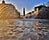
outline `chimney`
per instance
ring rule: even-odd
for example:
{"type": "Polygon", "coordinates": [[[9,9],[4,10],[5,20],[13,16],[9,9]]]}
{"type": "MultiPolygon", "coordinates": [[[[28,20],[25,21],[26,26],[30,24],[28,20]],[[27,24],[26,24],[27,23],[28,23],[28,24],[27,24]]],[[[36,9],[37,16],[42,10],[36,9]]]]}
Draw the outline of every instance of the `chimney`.
{"type": "Polygon", "coordinates": [[[23,14],[25,17],[25,8],[23,8],[23,14]]]}

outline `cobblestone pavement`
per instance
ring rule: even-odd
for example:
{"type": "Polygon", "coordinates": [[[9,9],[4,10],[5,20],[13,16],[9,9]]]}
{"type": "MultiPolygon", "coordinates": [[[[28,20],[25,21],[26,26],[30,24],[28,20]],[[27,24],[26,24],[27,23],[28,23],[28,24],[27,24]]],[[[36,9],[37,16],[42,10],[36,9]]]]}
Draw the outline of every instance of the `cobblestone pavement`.
{"type": "MultiPolygon", "coordinates": [[[[0,40],[49,40],[49,28],[47,26],[46,28],[44,24],[44,27],[39,27],[38,28],[39,24],[33,25],[32,24],[28,26],[26,26],[25,26],[26,24],[27,25],[26,22],[25,25],[24,25],[24,23],[21,27],[20,25],[18,26],[12,26],[14,25],[10,26],[0,27],[0,40]],[[31,25],[32,25],[32,26],[31,27],[31,25]],[[36,28],[36,26],[37,26],[37,27],[36,28]]],[[[34,24],[39,22],[35,21],[34,24]]],[[[28,22],[29,24],[31,23],[29,22],[28,22]]],[[[47,25],[48,25],[48,24],[47,23],[47,25]]]]}

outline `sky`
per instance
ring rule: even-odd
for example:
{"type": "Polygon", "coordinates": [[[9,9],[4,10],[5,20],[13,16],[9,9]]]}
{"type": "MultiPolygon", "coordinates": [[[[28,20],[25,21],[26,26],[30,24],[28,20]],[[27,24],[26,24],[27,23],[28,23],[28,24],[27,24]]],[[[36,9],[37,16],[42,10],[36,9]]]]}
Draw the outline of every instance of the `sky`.
{"type": "MultiPolygon", "coordinates": [[[[5,1],[14,5],[18,11],[22,14],[22,9],[25,8],[26,8],[26,12],[32,11],[35,6],[40,5],[44,3],[45,5],[48,1],[49,3],[49,0],[5,0],[5,1]]],[[[3,0],[0,0],[1,1],[3,0]]]]}

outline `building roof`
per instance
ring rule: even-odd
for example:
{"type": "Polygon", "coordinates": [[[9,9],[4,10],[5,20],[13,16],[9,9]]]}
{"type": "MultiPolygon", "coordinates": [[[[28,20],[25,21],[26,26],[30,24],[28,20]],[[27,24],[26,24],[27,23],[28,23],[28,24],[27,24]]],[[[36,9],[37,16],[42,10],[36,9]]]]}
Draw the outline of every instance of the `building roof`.
{"type": "Polygon", "coordinates": [[[39,10],[43,7],[47,7],[45,5],[41,5],[34,8],[36,11],[36,8],[39,8],[39,10]]]}

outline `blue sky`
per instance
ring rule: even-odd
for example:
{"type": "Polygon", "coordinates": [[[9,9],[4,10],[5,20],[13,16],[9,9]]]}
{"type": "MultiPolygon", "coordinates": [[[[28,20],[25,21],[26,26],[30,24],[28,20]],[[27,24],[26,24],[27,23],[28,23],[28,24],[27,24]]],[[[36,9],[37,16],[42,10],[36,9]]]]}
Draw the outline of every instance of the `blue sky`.
{"type": "Polygon", "coordinates": [[[9,3],[13,3],[13,6],[14,4],[16,8],[22,13],[22,8],[26,8],[27,13],[28,12],[32,10],[33,10],[34,6],[44,3],[45,5],[49,0],[4,0],[7,1],[9,3]]]}

